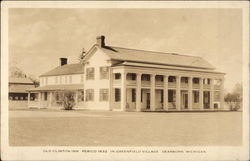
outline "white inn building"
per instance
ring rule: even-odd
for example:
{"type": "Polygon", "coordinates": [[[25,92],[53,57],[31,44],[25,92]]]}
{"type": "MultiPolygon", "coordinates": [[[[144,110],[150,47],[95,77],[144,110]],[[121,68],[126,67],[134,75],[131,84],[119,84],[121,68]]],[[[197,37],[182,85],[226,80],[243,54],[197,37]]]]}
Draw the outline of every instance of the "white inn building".
{"type": "Polygon", "coordinates": [[[101,36],[97,38],[97,43],[89,50],[81,63],[77,64],[67,64],[67,58],[61,58],[60,65],[54,69],[45,73],[40,76],[40,87],[27,90],[29,93],[28,98],[30,98],[30,93],[35,93],[35,100],[29,100],[27,105],[31,108],[33,107],[40,108],[62,108],[63,91],[70,91],[74,92],[75,109],[91,109],[106,110],[129,111],[177,111],[224,110],[224,98],[223,94],[224,86],[224,73],[217,72],[213,66],[200,57],[181,55],[173,53],[165,53],[148,51],[108,46],[105,45],[105,37],[101,36]]]}

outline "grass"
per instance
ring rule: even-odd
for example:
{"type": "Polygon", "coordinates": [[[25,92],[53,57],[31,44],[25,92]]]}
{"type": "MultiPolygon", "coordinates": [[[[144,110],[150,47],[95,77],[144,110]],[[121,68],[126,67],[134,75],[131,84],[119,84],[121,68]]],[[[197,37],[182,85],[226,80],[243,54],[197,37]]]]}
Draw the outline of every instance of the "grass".
{"type": "Polygon", "coordinates": [[[9,140],[11,146],[97,146],[212,146],[241,145],[242,139],[242,112],[218,112],[214,113],[210,112],[182,113],[132,112],[77,111],[65,111],[35,110],[29,111],[10,111],[9,128],[9,140]]]}

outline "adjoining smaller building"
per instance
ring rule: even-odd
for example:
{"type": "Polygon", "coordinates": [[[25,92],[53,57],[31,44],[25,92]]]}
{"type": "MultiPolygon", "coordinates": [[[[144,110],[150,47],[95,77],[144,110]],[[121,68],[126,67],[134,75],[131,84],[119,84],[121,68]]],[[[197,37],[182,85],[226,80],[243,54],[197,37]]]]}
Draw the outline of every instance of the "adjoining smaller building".
{"type": "MultiPolygon", "coordinates": [[[[28,93],[26,90],[30,88],[34,88],[35,86],[33,82],[30,79],[26,78],[10,77],[9,80],[9,109],[22,109],[27,108],[28,104],[28,93]]],[[[30,93],[30,100],[34,100],[35,98],[35,96],[33,92],[31,95],[30,93]]]]}
{"type": "Polygon", "coordinates": [[[63,108],[63,103],[64,95],[65,91],[69,91],[73,93],[75,102],[77,106],[81,106],[83,102],[84,98],[84,84],[83,86],[84,69],[83,64],[77,63],[79,64],[67,64],[67,59],[65,58],[60,58],[60,61],[59,66],[41,75],[40,76],[40,86],[36,88],[28,89],[29,94],[28,97],[31,97],[33,93],[35,95],[37,99],[33,100],[30,100],[28,104],[29,108],[50,108],[59,109],[63,108]]]}

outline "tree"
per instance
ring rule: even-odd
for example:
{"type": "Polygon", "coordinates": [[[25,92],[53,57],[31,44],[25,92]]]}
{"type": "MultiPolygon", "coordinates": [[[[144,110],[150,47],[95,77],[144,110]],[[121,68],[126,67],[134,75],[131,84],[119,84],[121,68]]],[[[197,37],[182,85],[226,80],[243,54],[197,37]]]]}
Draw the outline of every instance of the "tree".
{"type": "Polygon", "coordinates": [[[65,110],[72,110],[74,105],[75,105],[75,103],[74,92],[70,91],[64,91],[63,94],[63,101],[62,99],[63,103],[63,106],[65,110]]]}
{"type": "Polygon", "coordinates": [[[230,109],[231,110],[232,110],[236,111],[240,109],[242,105],[242,84],[238,84],[240,83],[236,84],[232,93],[227,93],[227,94],[224,99],[227,104],[229,105],[230,109]]]}

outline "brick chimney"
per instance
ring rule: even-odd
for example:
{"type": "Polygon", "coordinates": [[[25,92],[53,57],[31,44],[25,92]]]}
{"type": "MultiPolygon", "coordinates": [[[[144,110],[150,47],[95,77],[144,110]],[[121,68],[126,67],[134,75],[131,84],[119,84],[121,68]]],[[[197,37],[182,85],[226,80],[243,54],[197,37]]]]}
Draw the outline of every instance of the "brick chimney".
{"type": "Polygon", "coordinates": [[[67,58],[60,58],[60,64],[58,65],[62,66],[67,64],[67,58]]]}
{"type": "Polygon", "coordinates": [[[99,45],[100,47],[104,47],[105,45],[105,36],[101,35],[102,36],[99,36],[96,38],[97,42],[96,41],[97,45],[99,45]]]}

